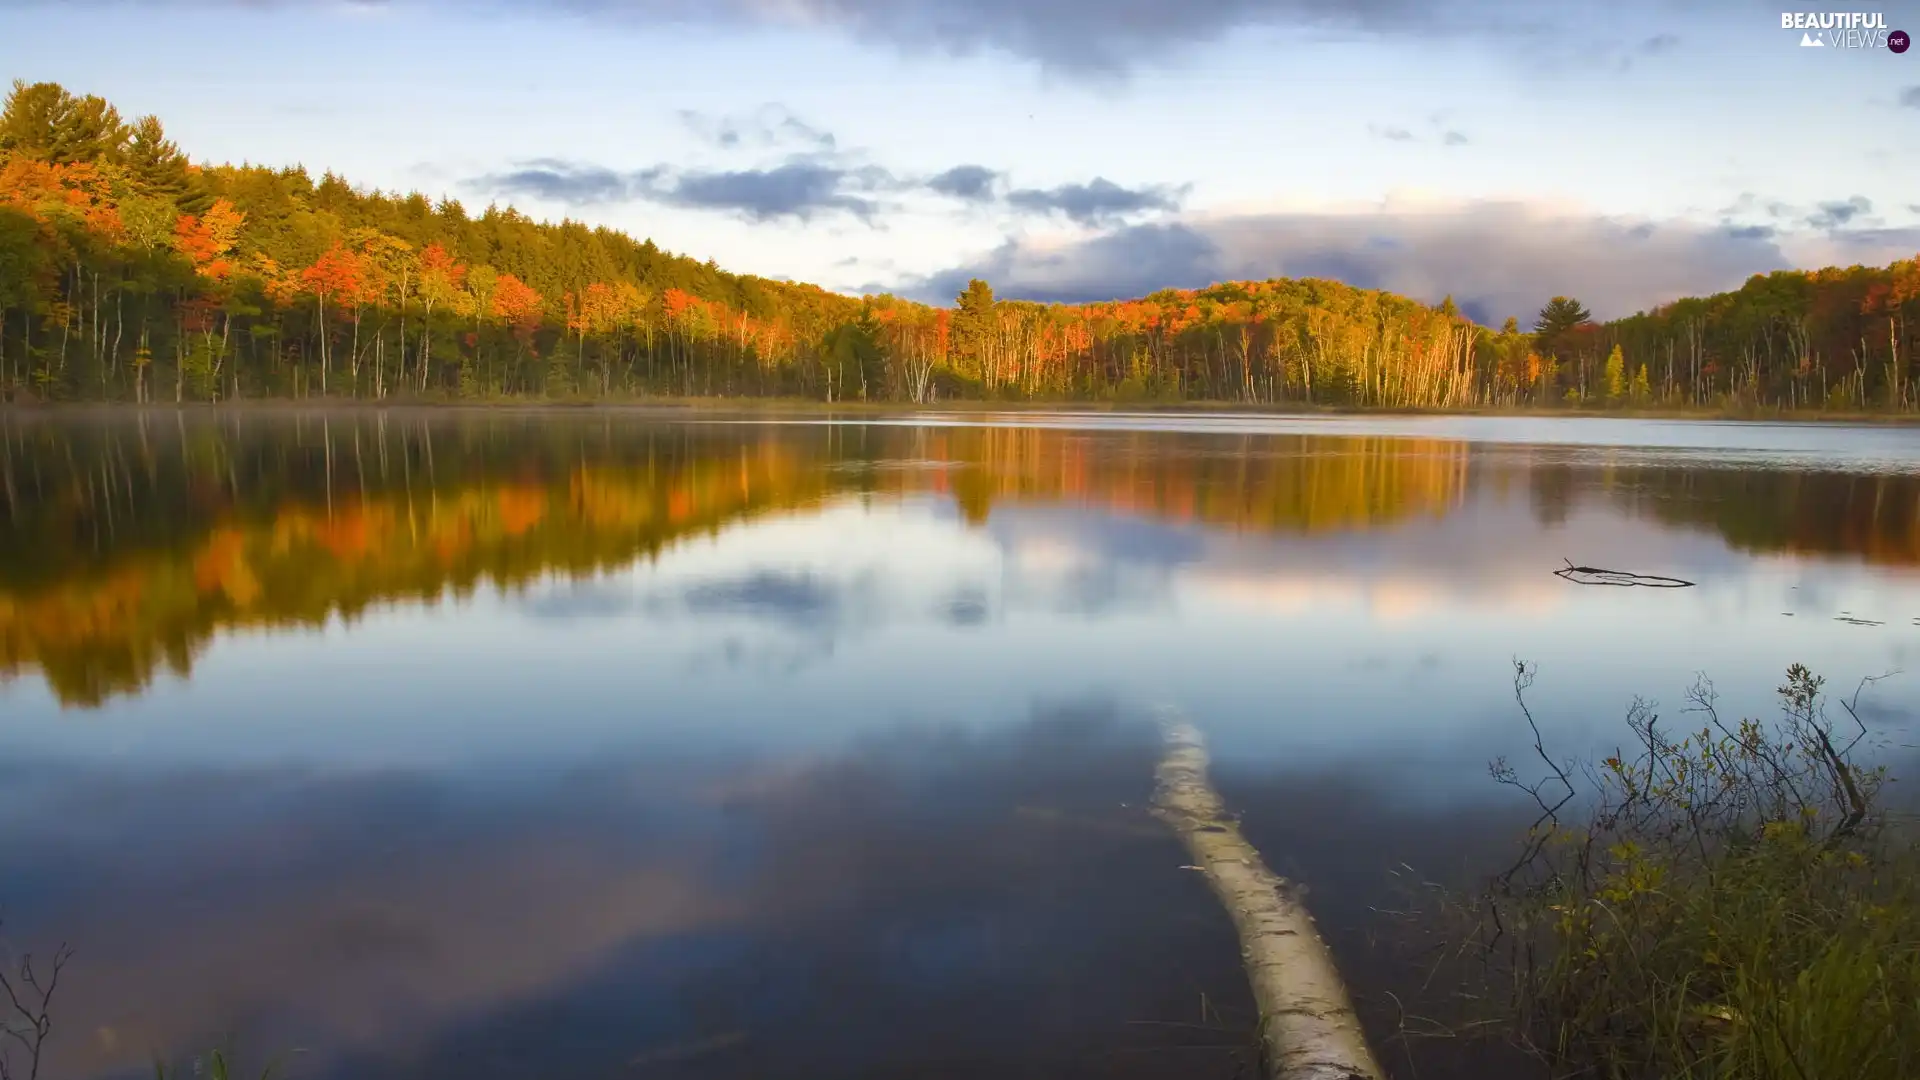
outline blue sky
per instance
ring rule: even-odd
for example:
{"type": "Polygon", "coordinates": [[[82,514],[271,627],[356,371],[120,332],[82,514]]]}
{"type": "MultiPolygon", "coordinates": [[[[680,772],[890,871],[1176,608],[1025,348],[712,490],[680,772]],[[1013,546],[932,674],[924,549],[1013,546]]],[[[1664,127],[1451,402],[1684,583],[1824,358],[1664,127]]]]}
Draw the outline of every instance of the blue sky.
{"type": "MultiPolygon", "coordinates": [[[[1570,291],[1607,317],[1684,294],[1733,287],[1754,271],[1839,262],[1881,264],[1920,250],[1920,51],[1800,47],[1777,2],[1632,0],[1554,5],[1488,0],[503,0],[476,3],[169,0],[135,3],[0,1],[0,73],[106,95],[129,114],[156,112],[195,158],[330,167],[358,184],[450,195],[476,209],[495,199],[537,216],[603,222],[738,271],[940,299],[977,273],[1008,294],[1067,300],[1119,296],[1237,276],[1329,276],[1433,299],[1450,291],[1486,320],[1531,312],[1550,294],[1570,291]]],[[[1876,9],[1890,28],[1920,27],[1917,5],[1876,9]]]]}

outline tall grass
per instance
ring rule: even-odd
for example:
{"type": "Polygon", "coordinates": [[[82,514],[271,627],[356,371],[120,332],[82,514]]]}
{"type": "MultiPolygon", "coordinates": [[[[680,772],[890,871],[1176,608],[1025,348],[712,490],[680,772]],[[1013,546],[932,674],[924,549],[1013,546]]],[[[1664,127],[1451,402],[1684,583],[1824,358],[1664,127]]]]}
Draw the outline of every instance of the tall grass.
{"type": "MultiPolygon", "coordinates": [[[[1795,664],[1778,690],[1782,711],[1778,720],[1725,722],[1704,679],[1689,695],[1688,724],[1671,731],[1645,701],[1629,710],[1632,748],[1587,766],[1558,763],[1535,741],[1548,771],[1539,783],[1522,782],[1516,769],[1497,761],[1494,774],[1538,801],[1541,813],[1515,866],[1470,904],[1486,981],[1477,1000],[1494,1004],[1492,1026],[1536,1056],[1553,1076],[1641,1080],[1909,1080],[1920,1078],[1920,850],[1910,824],[1893,819],[1882,804],[1886,772],[1856,760],[1867,730],[1850,699],[1835,724],[1821,678],[1795,664]]],[[[1519,665],[1515,688],[1523,710],[1532,672],[1519,665]]]]}

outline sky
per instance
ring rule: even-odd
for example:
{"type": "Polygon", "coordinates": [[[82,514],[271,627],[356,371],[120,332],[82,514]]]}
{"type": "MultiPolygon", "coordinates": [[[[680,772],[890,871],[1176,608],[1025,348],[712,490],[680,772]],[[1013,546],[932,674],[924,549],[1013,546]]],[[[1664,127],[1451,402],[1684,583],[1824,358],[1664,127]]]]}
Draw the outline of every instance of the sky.
{"type": "MultiPolygon", "coordinates": [[[[1325,276],[1435,301],[1448,294],[1482,322],[1529,316],[1552,294],[1574,294],[1603,319],[1739,284],[1750,274],[1791,267],[1885,263],[1920,250],[1920,49],[1894,54],[1883,30],[1849,48],[1846,34],[1783,30],[1780,0],[990,0],[65,0],[0,0],[0,74],[106,96],[128,116],[154,112],[194,158],[335,170],[356,185],[513,205],[534,217],[603,223],[737,272],[947,302],[971,276],[985,276],[1001,295],[1067,301],[1117,298],[1238,278],[1325,276]]],[[[1891,31],[1920,29],[1920,2],[1865,10],[1891,31]]]]}

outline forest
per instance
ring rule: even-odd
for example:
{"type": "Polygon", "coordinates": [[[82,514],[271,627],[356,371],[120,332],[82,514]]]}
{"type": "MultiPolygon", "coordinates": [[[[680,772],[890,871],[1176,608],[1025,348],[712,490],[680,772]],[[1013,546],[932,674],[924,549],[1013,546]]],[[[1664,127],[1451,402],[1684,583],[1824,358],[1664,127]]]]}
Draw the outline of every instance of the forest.
{"type": "Polygon", "coordinates": [[[0,116],[0,401],[232,402],[251,399],[428,400],[782,397],[834,402],[1041,401],[1198,401],[1373,408],[1648,408],[1910,410],[1917,404],[1911,358],[1920,316],[1920,261],[1756,275],[1735,292],[1686,299],[1615,321],[1595,322],[1576,298],[1552,297],[1532,325],[1476,326],[1448,298],[1437,305],[1321,279],[1234,282],[1089,305],[1046,304],[999,298],[979,279],[943,308],[888,295],[854,298],[811,286],[735,274],[603,227],[536,221],[506,206],[472,212],[455,200],[361,189],[328,171],[192,162],[153,116],[127,120],[107,101],[50,83],[15,83],[0,116]]]}

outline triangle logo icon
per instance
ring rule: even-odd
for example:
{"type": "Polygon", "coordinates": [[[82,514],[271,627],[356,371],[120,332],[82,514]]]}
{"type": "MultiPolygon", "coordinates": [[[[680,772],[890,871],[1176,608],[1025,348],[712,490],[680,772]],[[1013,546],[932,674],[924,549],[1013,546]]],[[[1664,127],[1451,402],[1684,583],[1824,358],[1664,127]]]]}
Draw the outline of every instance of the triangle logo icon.
{"type": "Polygon", "coordinates": [[[1803,32],[1803,38],[1801,43],[1801,47],[1824,47],[1824,40],[1813,38],[1810,33],[1803,32]]]}

